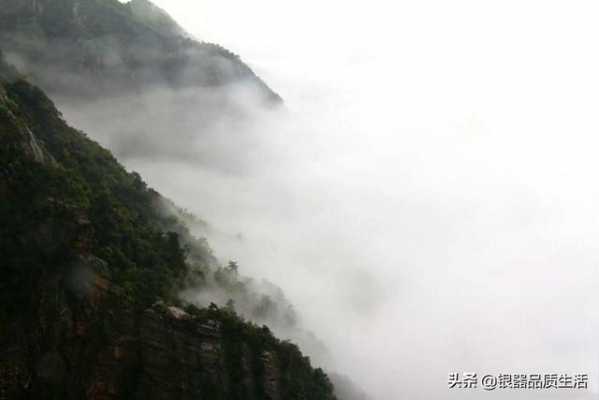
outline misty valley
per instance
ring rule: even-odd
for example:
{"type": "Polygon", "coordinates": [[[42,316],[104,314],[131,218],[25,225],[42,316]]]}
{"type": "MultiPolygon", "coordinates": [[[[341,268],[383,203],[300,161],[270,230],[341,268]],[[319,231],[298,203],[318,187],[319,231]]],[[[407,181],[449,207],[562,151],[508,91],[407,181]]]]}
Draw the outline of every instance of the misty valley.
{"type": "Polygon", "coordinates": [[[0,399],[390,400],[395,399],[594,399],[597,395],[599,318],[597,233],[596,146],[599,57],[591,53],[599,5],[531,0],[504,3],[436,0],[387,2],[188,0],[0,0],[0,399]]]}
{"type": "Polygon", "coordinates": [[[107,0],[64,1],[12,0],[0,3],[2,166],[1,247],[4,270],[0,378],[1,398],[87,398],[334,399],[332,379],[310,361],[292,341],[278,339],[273,332],[304,343],[318,353],[327,352],[323,344],[301,322],[296,310],[279,287],[265,280],[245,277],[237,262],[216,257],[205,237],[218,230],[151,188],[137,172],[128,172],[111,153],[90,138],[100,141],[124,158],[146,157],[155,160],[189,160],[205,169],[243,169],[243,160],[233,161],[231,146],[244,144],[241,130],[260,114],[282,107],[282,101],[240,58],[222,47],[192,39],[168,14],[146,0],[123,3],[107,0]]]}

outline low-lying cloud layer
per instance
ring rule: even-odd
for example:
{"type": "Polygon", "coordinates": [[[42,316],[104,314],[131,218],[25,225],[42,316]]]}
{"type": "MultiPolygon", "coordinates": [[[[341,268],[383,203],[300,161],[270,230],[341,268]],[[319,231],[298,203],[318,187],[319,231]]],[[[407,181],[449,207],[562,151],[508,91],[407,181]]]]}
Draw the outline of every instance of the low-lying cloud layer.
{"type": "MultiPolygon", "coordinates": [[[[262,69],[274,68],[264,76],[286,99],[285,109],[214,119],[217,93],[157,91],[118,103],[94,104],[93,119],[66,104],[65,116],[120,154],[127,166],[140,172],[152,186],[210,223],[209,239],[218,256],[238,261],[242,274],[266,278],[282,287],[301,315],[303,323],[329,347],[330,357],[313,359],[353,378],[375,399],[479,398],[485,395],[505,399],[585,399],[597,391],[599,322],[597,190],[594,183],[598,163],[595,152],[599,122],[596,118],[599,60],[590,50],[597,34],[595,6],[581,2],[567,10],[540,2],[508,3],[490,9],[464,0],[450,6],[432,0],[417,5],[401,2],[394,11],[376,2],[359,18],[355,5],[349,6],[348,18],[371,32],[352,34],[329,54],[316,41],[296,50],[288,34],[264,44],[286,50],[286,57],[259,59],[262,69]],[[447,374],[465,371],[484,373],[589,373],[591,390],[573,391],[447,390],[447,374]]],[[[240,110],[253,110],[252,95],[238,97],[240,110]]],[[[236,43],[239,52],[253,55],[250,39],[236,43]]],[[[314,27],[328,46],[332,42],[318,22],[314,27]]],[[[222,21],[229,38],[241,32],[222,21]]],[[[175,16],[188,5],[172,3],[175,16]]]]}

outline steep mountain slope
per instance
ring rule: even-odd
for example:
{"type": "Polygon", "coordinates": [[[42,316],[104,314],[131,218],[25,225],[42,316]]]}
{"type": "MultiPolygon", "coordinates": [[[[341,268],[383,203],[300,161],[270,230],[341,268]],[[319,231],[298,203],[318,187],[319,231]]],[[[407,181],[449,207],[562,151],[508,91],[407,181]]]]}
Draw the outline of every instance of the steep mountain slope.
{"type": "Polygon", "coordinates": [[[188,35],[167,13],[147,0],[132,0],[125,5],[129,7],[134,18],[141,23],[145,24],[154,30],[165,36],[178,36],[187,37],[188,35]]]}
{"type": "Polygon", "coordinates": [[[0,0],[0,41],[6,56],[33,80],[52,95],[58,94],[94,98],[145,89],[153,85],[165,85],[172,88],[211,86],[211,87],[242,84],[250,88],[266,103],[278,103],[280,99],[238,56],[217,45],[195,42],[164,12],[146,0],[136,0],[123,4],[116,0],[0,0]]]}
{"type": "Polygon", "coordinates": [[[125,3],[114,0],[0,0],[0,46],[9,62],[26,75],[29,81],[42,88],[59,106],[68,121],[86,131],[115,154],[126,164],[129,158],[171,160],[185,160],[220,170],[243,170],[244,154],[239,154],[238,148],[257,142],[250,131],[262,123],[257,121],[266,113],[277,112],[282,101],[238,56],[220,46],[191,39],[170,16],[147,0],[135,0],[125,3]]]}
{"type": "Polygon", "coordinates": [[[109,152],[66,124],[52,103],[41,90],[22,79],[16,71],[0,60],[0,254],[2,273],[0,284],[0,327],[0,398],[88,399],[334,399],[332,384],[320,369],[313,369],[294,344],[278,341],[267,328],[244,322],[231,308],[219,308],[213,305],[206,309],[178,303],[177,296],[191,278],[202,281],[217,265],[206,243],[193,238],[174,212],[169,211],[160,195],[147,187],[138,174],[126,172],[109,152]]]}

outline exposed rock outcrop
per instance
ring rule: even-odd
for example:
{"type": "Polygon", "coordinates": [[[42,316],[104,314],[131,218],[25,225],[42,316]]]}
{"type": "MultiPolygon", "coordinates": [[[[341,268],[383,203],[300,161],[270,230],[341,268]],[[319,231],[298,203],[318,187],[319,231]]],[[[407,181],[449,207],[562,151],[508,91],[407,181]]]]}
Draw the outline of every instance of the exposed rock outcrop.
{"type": "Polygon", "coordinates": [[[158,303],[141,311],[122,299],[123,291],[106,276],[105,262],[92,256],[82,256],[70,267],[68,275],[53,274],[42,277],[27,309],[33,314],[23,316],[6,328],[0,341],[0,399],[92,399],[97,400],[120,399],[262,399],[278,400],[293,398],[306,399],[311,386],[318,383],[306,359],[264,334],[257,338],[237,331],[234,338],[225,313],[218,310],[199,312],[194,315],[179,308],[158,303]],[[286,365],[281,365],[280,358],[288,358],[286,365]]]}
{"type": "MultiPolygon", "coordinates": [[[[177,232],[165,229],[164,215],[153,207],[157,193],[147,188],[139,175],[127,173],[111,154],[65,123],[51,101],[38,89],[19,77],[0,60],[0,286],[0,399],[97,400],[135,399],[286,400],[334,400],[333,387],[322,370],[313,368],[295,345],[275,338],[267,328],[245,322],[232,311],[214,306],[202,310],[188,305],[184,309],[157,300],[162,297],[175,304],[184,277],[191,272],[177,232]]],[[[202,244],[195,248],[197,263],[211,258],[210,251],[202,244]]]]}

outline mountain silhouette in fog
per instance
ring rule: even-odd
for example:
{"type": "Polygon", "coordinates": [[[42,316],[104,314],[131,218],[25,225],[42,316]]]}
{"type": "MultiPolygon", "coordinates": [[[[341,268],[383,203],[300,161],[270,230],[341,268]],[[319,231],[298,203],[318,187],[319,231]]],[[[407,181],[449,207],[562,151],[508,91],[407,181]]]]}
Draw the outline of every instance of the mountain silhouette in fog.
{"type": "Polygon", "coordinates": [[[237,55],[218,45],[193,40],[166,12],[146,0],[135,0],[124,4],[114,0],[0,0],[0,42],[6,58],[33,81],[51,94],[96,98],[105,95],[112,95],[140,90],[156,85],[174,88],[189,87],[219,87],[241,83],[252,87],[260,96],[265,103],[277,103],[281,100],[237,55]]]}

